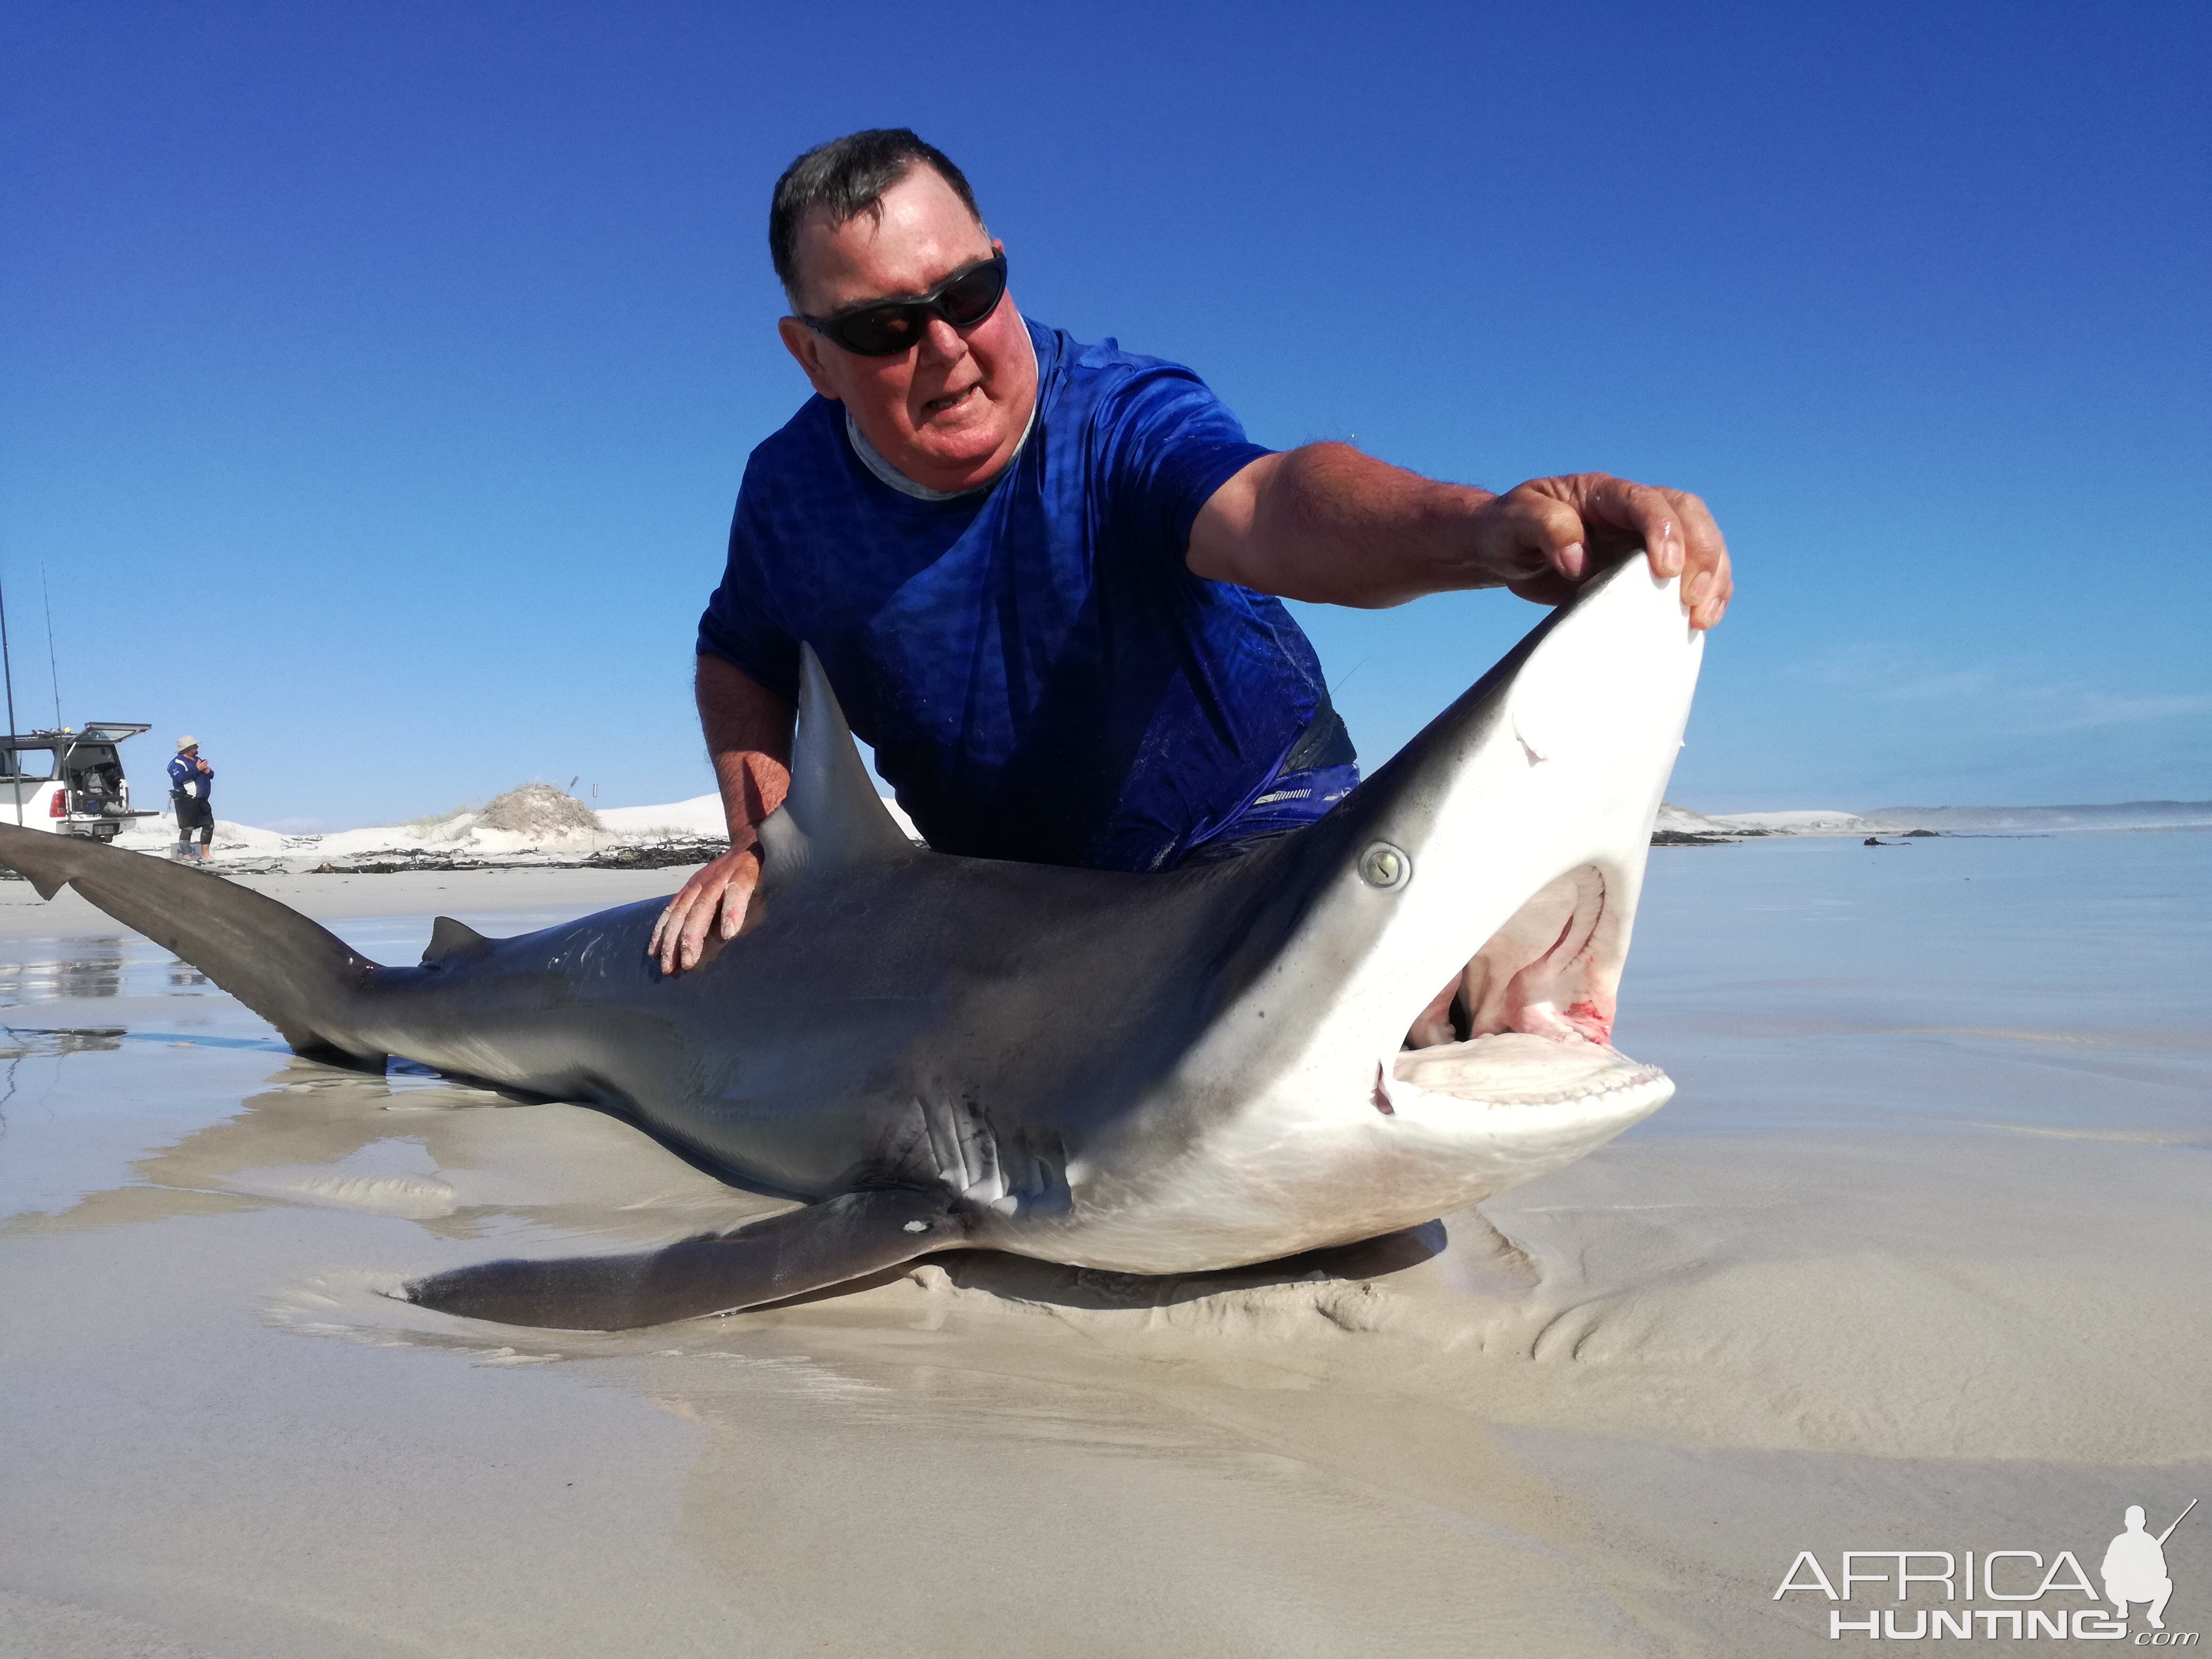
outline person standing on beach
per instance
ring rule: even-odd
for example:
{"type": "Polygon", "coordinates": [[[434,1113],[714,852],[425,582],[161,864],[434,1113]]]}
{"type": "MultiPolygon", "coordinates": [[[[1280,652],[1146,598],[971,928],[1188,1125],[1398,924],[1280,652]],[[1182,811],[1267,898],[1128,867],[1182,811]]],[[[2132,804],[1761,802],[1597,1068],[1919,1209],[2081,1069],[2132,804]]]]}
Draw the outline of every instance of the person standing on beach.
{"type": "MultiPolygon", "coordinates": [[[[1606,564],[1643,546],[1661,574],[1680,576],[1692,626],[1717,623],[1732,592],[1728,550],[1698,497],[1596,473],[1536,479],[1502,495],[1428,480],[1332,441],[1278,453],[1249,442],[1237,419],[1190,370],[1025,320],[1007,293],[1008,264],[957,166],[908,130],[856,132],[802,155],[776,183],[769,221],[771,258],[791,307],[779,334],[818,394],[751,453],[738,496],[725,573],[698,629],[696,700],[730,829],[731,849],[693,875],[658,920],[648,949],[669,974],[700,961],[710,927],[734,938],[761,871],[756,829],[787,792],[801,641],[812,647],[881,774],[933,848],[956,854],[1143,872],[1228,857],[1320,817],[1358,781],[1355,755],[1311,647],[1282,599],[1380,608],[1441,591],[1492,586],[1556,605],[1606,564]]],[[[1282,301],[1286,342],[1311,322],[1282,301]]]]}
{"type": "Polygon", "coordinates": [[[178,751],[167,767],[171,785],[171,798],[178,822],[178,839],[172,856],[178,860],[205,861],[211,842],[214,823],[210,800],[212,767],[199,756],[198,739],[185,735],[178,740],[178,751]],[[196,830],[200,840],[198,849],[191,845],[196,830]]]}

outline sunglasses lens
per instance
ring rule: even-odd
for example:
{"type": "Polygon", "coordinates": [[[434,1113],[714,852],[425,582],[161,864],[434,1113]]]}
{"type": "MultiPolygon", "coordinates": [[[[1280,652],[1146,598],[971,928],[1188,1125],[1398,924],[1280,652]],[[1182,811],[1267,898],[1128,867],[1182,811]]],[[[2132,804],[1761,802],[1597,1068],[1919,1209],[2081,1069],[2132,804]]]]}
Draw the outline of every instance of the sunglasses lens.
{"type": "Polygon", "coordinates": [[[836,319],[832,328],[833,338],[850,350],[864,356],[889,356],[905,350],[918,339],[925,324],[921,307],[908,305],[886,305],[836,319]]]}
{"type": "Polygon", "coordinates": [[[971,327],[985,319],[994,311],[1006,289],[1006,268],[1003,259],[994,259],[961,275],[942,290],[939,296],[940,312],[955,328],[971,327]]]}

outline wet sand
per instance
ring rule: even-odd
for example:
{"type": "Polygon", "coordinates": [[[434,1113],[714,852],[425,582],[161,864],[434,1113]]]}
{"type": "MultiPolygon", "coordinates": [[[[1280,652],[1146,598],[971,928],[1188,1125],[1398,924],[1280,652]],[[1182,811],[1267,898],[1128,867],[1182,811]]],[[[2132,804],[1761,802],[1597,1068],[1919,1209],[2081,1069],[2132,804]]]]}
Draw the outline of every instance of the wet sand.
{"type": "MultiPolygon", "coordinates": [[[[624,1336],[523,1334],[439,1318],[380,1293],[413,1273],[517,1249],[631,1249],[771,1210],[601,1112],[503,1099],[412,1072],[365,1079],[289,1058],[257,1018],[80,901],[0,883],[0,1656],[678,1654],[1731,1655],[1832,1652],[1825,1599],[1772,1595],[1798,1550],[2071,1548],[2092,1570],[2128,1503],[2167,1519],[2212,1483],[2212,1223],[2204,1202],[2212,1131],[2212,906],[2201,835],[1856,844],[1790,841],[1655,853],[1619,1040],[1682,1085],[1659,1116],[1571,1169],[1408,1235],[1240,1273],[1147,1281],[972,1253],[939,1257],[842,1296],[624,1336]]],[[[411,960],[440,910],[500,933],[673,889],[684,872],[494,872],[258,880],[383,960],[411,960]]],[[[2212,1624],[2212,1523],[2168,1544],[2177,1631],[2212,1624]]]]}

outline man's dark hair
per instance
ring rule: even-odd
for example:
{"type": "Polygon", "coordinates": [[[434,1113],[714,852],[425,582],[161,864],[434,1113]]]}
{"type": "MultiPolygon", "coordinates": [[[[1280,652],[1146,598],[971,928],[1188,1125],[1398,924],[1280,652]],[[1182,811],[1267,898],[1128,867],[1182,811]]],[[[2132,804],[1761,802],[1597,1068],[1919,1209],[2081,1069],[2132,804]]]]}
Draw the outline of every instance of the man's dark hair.
{"type": "Polygon", "coordinates": [[[865,213],[879,216],[882,195],[904,179],[916,162],[928,165],[945,180],[979,223],[982,221],[970,187],[961,170],[940,151],[906,128],[868,129],[830,141],[801,155],[781,174],[773,192],[769,227],[770,252],[775,270],[795,307],[799,305],[798,234],[806,215],[817,207],[826,210],[835,228],[865,213]]]}

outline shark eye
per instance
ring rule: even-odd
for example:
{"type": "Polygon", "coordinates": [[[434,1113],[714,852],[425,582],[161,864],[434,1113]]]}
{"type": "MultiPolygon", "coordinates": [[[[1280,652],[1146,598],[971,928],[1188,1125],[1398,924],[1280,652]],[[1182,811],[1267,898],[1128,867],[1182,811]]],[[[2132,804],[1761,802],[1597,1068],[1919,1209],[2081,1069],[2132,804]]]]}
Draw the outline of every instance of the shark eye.
{"type": "Polygon", "coordinates": [[[1358,867],[1360,877],[1367,884],[1382,890],[1401,887],[1409,879],[1412,867],[1410,857],[1401,849],[1386,842],[1378,842],[1370,845],[1361,855],[1358,867]]]}

